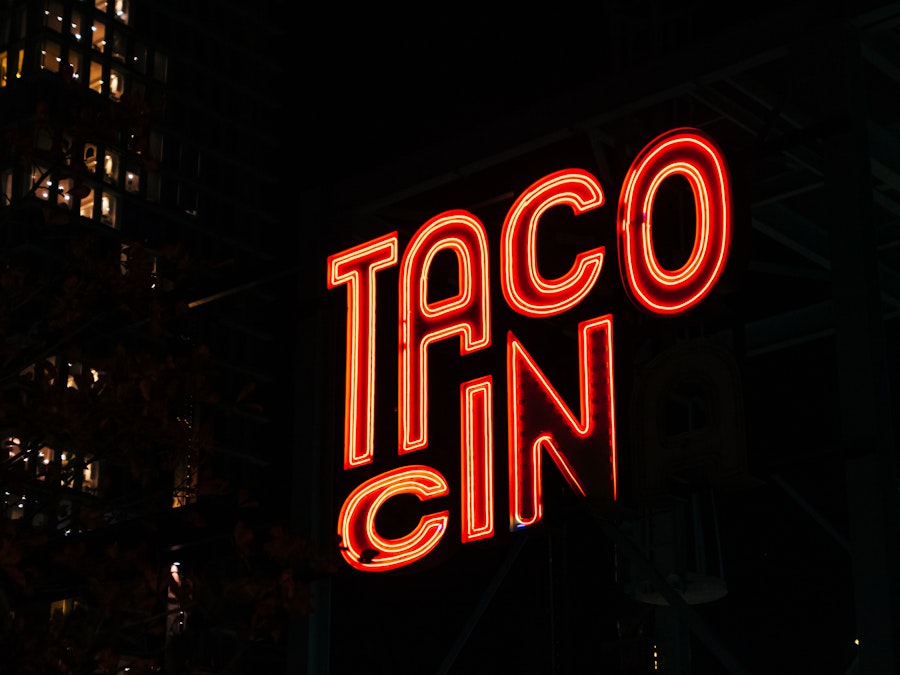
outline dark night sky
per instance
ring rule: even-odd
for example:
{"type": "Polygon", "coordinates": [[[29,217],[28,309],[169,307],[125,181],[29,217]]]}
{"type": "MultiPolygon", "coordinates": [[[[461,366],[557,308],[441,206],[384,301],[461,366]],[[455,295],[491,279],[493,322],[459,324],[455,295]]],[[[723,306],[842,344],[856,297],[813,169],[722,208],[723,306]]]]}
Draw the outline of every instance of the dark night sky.
{"type": "Polygon", "coordinates": [[[532,21],[514,13],[463,13],[456,9],[453,13],[409,17],[405,20],[357,19],[334,30],[334,39],[323,49],[307,41],[302,60],[303,118],[309,121],[308,132],[301,139],[301,151],[313,160],[307,163],[311,181],[327,183],[352,171],[363,171],[491,122],[537,100],[592,77],[606,66],[598,55],[607,50],[604,25],[551,14],[532,21]]]}
{"type": "MultiPolygon", "coordinates": [[[[311,21],[304,22],[299,47],[289,47],[296,62],[298,97],[292,105],[304,126],[299,137],[306,181],[325,185],[350,173],[363,172],[458,135],[487,127],[564,92],[596,86],[596,96],[603,97],[606,76],[629,70],[636,64],[623,58],[625,41],[635,60],[649,52],[654,22],[658,28],[670,19],[661,17],[658,3],[648,0],[606,0],[588,5],[558,2],[535,11],[513,8],[455,5],[419,12],[390,14],[382,8],[359,10],[351,15],[340,5],[315,8],[311,21]],[[615,27],[620,20],[635,26],[648,23],[627,36],[615,27]]],[[[669,16],[676,16],[686,28],[684,39],[665,47],[674,51],[689,49],[734,27],[735,15],[723,3],[695,0],[662,3],[669,16]]],[[[768,1],[754,3],[750,18],[758,18],[773,5],[779,8],[823,4],[814,2],[776,3],[768,1]]]]}

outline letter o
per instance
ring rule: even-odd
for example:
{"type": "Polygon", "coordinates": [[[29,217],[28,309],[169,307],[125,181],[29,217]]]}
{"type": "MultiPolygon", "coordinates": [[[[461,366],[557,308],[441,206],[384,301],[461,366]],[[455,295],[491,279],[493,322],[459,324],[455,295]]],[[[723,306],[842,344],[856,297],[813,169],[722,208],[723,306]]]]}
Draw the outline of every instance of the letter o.
{"type": "Polygon", "coordinates": [[[732,236],[732,201],[729,175],[722,152],[711,138],[697,128],[678,128],[660,135],[646,146],[634,160],[624,181],[618,204],[617,235],[620,271],[628,295],[637,306],[655,314],[676,315],[687,311],[708,295],[724,269],[732,236]],[[652,232],[652,206],[659,187],[664,180],[675,175],[683,176],[691,186],[695,201],[696,225],[693,249],[686,263],[674,271],[661,268],[653,249],[652,232]]]}

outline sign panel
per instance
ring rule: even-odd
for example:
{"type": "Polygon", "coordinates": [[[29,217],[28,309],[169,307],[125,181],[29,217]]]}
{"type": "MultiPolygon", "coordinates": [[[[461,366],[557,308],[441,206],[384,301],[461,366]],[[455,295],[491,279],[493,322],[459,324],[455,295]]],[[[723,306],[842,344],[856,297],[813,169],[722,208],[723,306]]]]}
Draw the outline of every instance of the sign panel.
{"type": "MultiPolygon", "coordinates": [[[[492,325],[491,283],[499,283],[504,301],[513,312],[538,321],[572,310],[590,294],[604,269],[605,247],[580,252],[563,275],[547,279],[538,267],[538,232],[547,210],[562,207],[577,216],[603,206],[607,198],[598,180],[586,170],[571,168],[550,173],[525,189],[506,213],[499,242],[499,273],[495,280],[489,268],[490,244],[485,226],[474,213],[452,209],[433,216],[415,232],[401,253],[398,232],[391,232],[328,257],[327,287],[346,287],[347,301],[343,469],[350,472],[374,462],[376,405],[397,405],[397,454],[411,461],[361,482],[345,498],[337,522],[344,560],[359,571],[380,572],[400,568],[427,557],[443,539],[451,518],[459,518],[462,543],[491,538],[495,533],[495,459],[498,430],[493,413],[495,396],[505,397],[509,529],[513,530],[538,524],[543,517],[542,464],[545,452],[575,494],[594,500],[616,500],[618,481],[614,397],[614,321],[611,313],[582,321],[578,327],[578,405],[573,408],[559,395],[552,378],[528,351],[525,340],[506,329],[506,373],[487,373],[459,382],[459,509],[428,510],[427,501],[450,495],[450,484],[442,472],[423,461],[431,439],[429,405],[435,395],[429,385],[430,357],[439,342],[455,340],[462,358],[490,347],[499,327],[492,325]],[[376,520],[386,502],[401,495],[413,496],[422,503],[420,520],[402,536],[384,536],[376,520]],[[432,299],[428,280],[438,254],[454,258],[458,280],[453,295],[432,299]],[[376,324],[386,313],[396,316],[398,337],[396,362],[377,359],[376,324]],[[379,272],[399,265],[397,307],[376,307],[379,272]],[[376,380],[397,373],[397,402],[377,401],[376,380]]],[[[619,272],[629,298],[641,311],[660,317],[680,315],[707,298],[725,268],[732,235],[731,190],[726,163],[716,142],[699,129],[677,128],[654,139],[634,159],[619,193],[616,219],[619,272]],[[695,208],[694,244],[687,261],[675,270],[662,266],[653,247],[653,204],[661,184],[675,175],[688,181],[695,208]]]]}

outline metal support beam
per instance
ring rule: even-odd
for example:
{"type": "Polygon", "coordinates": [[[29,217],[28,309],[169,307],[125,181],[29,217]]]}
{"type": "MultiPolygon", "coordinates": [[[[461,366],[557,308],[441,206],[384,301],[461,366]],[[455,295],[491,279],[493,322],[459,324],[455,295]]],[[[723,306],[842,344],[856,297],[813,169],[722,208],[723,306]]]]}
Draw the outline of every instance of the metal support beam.
{"type": "Polygon", "coordinates": [[[623,534],[616,525],[607,519],[606,514],[593,512],[595,522],[604,533],[635,566],[636,570],[642,574],[666,600],[681,621],[685,623],[704,645],[732,675],[749,675],[750,671],[745,667],[699,615],[685,600],[679,592],[669,584],[653,564],[633,541],[623,534]]]}
{"type": "Polygon", "coordinates": [[[900,672],[900,534],[897,504],[898,476],[881,297],[884,281],[880,282],[873,212],[871,153],[859,35],[842,25],[823,40],[821,53],[809,55],[819,73],[827,73],[828,98],[821,103],[842,108],[852,122],[849,128],[824,139],[824,161],[830,235],[838,377],[841,409],[841,442],[845,453],[853,585],[859,641],[859,675],[874,675],[900,672]]]}
{"type": "MultiPolygon", "coordinates": [[[[756,210],[752,221],[754,229],[768,236],[824,269],[830,269],[831,265],[828,255],[828,234],[824,228],[817,225],[785,206],[771,203],[760,213],[756,210]]],[[[881,281],[884,301],[893,307],[900,307],[900,275],[890,267],[875,260],[873,264],[877,266],[881,281]]]]}
{"type": "Polygon", "coordinates": [[[850,544],[846,537],[842,534],[814,507],[806,500],[779,474],[772,474],[772,480],[778,485],[800,506],[844,549],[849,552],[850,550],[850,544]]]}
{"type": "MultiPolygon", "coordinates": [[[[292,522],[297,531],[311,542],[327,546],[333,536],[331,511],[333,477],[325,450],[341,445],[333,437],[334,422],[323,407],[323,401],[334,400],[335,378],[329,376],[324,364],[330,363],[339,340],[330,331],[320,297],[324,291],[319,272],[319,263],[326,258],[321,248],[325,243],[317,236],[310,241],[308,237],[298,252],[297,282],[301,291],[301,304],[309,313],[287,314],[297,321],[296,381],[310,383],[296,388],[294,431],[292,449],[295,457],[293,463],[292,522]]],[[[308,617],[293,619],[289,627],[288,674],[326,675],[330,673],[332,582],[330,576],[313,580],[310,587],[314,610],[308,617]]],[[[304,195],[304,210],[310,223],[324,222],[320,197],[316,192],[304,195]]]]}

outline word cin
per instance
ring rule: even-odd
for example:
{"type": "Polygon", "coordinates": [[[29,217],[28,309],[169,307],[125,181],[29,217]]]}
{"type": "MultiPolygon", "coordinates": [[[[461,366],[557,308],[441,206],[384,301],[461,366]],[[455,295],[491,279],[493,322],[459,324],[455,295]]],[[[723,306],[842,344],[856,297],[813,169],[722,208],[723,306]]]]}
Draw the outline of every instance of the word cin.
{"type": "MultiPolygon", "coordinates": [[[[731,192],[725,161],[715,142],[700,130],[679,127],[656,138],[637,155],[627,174],[618,200],[617,239],[621,276],[630,300],[640,308],[656,315],[676,315],[691,309],[710,292],[723,270],[731,241],[731,192]],[[679,270],[663,269],[653,252],[652,205],[660,185],[671,176],[683,176],[693,191],[696,218],[693,250],[679,270]]],[[[530,526],[542,519],[541,454],[545,450],[577,495],[616,499],[617,465],[614,417],[612,314],[580,322],[578,350],[580,409],[573,413],[519,339],[508,331],[506,353],[510,530],[530,526]]],[[[458,336],[461,356],[487,348],[491,341],[491,311],[489,299],[488,240],[482,223],[470,211],[450,210],[432,217],[412,236],[399,262],[399,324],[398,453],[403,456],[429,447],[428,388],[429,345],[458,336]],[[458,264],[458,292],[451,297],[429,302],[427,290],[430,265],[441,251],[452,251],[458,264]]],[[[526,189],[508,211],[502,226],[499,275],[503,296],[511,309],[527,317],[542,318],[557,315],[574,307],[589,294],[601,273],[604,257],[603,246],[578,254],[568,272],[557,278],[545,278],[537,267],[537,231],[542,216],[550,207],[567,206],[577,215],[602,206],[605,196],[595,176],[577,168],[550,173],[526,189]]],[[[346,285],[348,297],[344,450],[345,471],[371,463],[374,457],[375,363],[376,283],[378,272],[398,263],[398,239],[396,231],[328,257],[328,288],[346,285]]],[[[418,462],[381,473],[357,486],[344,501],[337,520],[344,558],[353,568],[374,572],[391,570],[420,560],[436,547],[448,528],[449,510],[424,514],[411,532],[398,538],[383,537],[375,527],[376,513],[389,498],[408,493],[423,501],[450,494],[448,482],[439,471],[418,462]]],[[[494,536],[493,377],[486,375],[460,384],[460,522],[462,543],[494,536]]]]}

